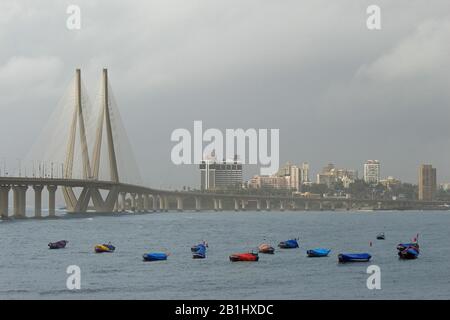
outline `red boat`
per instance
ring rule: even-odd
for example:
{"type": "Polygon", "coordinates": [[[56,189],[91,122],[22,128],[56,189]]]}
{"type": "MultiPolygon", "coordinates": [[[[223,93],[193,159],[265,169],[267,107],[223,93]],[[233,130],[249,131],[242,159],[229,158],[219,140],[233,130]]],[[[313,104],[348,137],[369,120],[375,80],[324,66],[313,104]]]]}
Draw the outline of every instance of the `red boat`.
{"type": "Polygon", "coordinates": [[[259,259],[258,254],[256,253],[250,252],[252,253],[243,253],[233,254],[229,256],[230,261],[234,262],[241,261],[258,261],[259,259]]]}

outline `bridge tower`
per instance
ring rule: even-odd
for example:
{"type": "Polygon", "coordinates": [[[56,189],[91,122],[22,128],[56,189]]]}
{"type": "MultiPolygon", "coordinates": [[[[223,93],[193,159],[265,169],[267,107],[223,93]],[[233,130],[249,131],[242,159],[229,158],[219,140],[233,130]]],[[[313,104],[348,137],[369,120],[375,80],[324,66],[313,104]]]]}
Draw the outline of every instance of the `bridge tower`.
{"type": "MultiPolygon", "coordinates": [[[[73,172],[73,165],[75,150],[75,144],[77,128],[78,126],[81,148],[83,172],[83,178],[87,179],[91,176],[91,172],[89,158],[87,142],[81,95],[81,70],[76,68],[75,91],[75,101],[74,110],[72,118],[64,165],[64,178],[71,179],[73,172]]],[[[68,211],[74,211],[77,203],[77,199],[73,190],[71,187],[63,187],[62,190],[68,211]]]]}
{"type": "MultiPolygon", "coordinates": [[[[80,136],[80,143],[82,156],[83,174],[83,179],[90,180],[99,180],[99,174],[103,134],[105,128],[110,172],[110,181],[119,184],[119,176],[111,122],[110,105],[108,90],[108,76],[107,69],[103,69],[102,80],[102,100],[96,129],[95,140],[92,154],[93,158],[91,163],[89,156],[81,95],[81,74],[80,69],[76,69],[75,96],[75,103],[67,147],[65,162],[64,178],[68,179],[72,178],[73,163],[74,159],[76,134],[78,128],[80,136]]],[[[91,187],[85,186],[77,199],[72,187],[63,187],[63,193],[68,212],[85,212],[87,209],[91,200],[97,212],[111,212],[118,200],[119,188],[114,186],[108,189],[108,194],[104,200],[98,187],[91,187]]]]}

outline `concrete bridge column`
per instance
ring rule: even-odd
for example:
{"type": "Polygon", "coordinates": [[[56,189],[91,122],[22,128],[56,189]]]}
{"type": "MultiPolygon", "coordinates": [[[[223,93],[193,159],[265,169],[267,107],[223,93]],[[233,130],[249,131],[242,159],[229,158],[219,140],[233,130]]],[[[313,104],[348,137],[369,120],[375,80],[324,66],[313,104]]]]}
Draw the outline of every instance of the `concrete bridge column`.
{"type": "Polygon", "coordinates": [[[235,211],[239,211],[240,210],[239,203],[237,199],[234,199],[234,209],[235,211]]]}
{"type": "Polygon", "coordinates": [[[29,186],[21,186],[20,189],[20,197],[21,201],[20,206],[20,213],[21,217],[26,217],[26,194],[28,187],[29,186]]]}
{"type": "Polygon", "coordinates": [[[177,210],[180,212],[182,212],[184,208],[183,203],[183,198],[181,197],[177,197],[177,210]]]}
{"type": "Polygon", "coordinates": [[[144,196],[144,206],[143,204],[144,210],[145,212],[149,212],[149,196],[150,195],[146,194],[144,196]]]}
{"type": "Polygon", "coordinates": [[[131,201],[131,207],[130,209],[135,212],[137,208],[136,198],[136,194],[134,193],[130,193],[131,201]]]}
{"type": "Polygon", "coordinates": [[[382,202],[378,202],[377,205],[378,210],[381,210],[382,208],[382,202]]]}
{"type": "Polygon", "coordinates": [[[10,186],[0,186],[0,218],[3,219],[7,219],[8,217],[8,208],[9,194],[10,186]]]}
{"type": "Polygon", "coordinates": [[[309,202],[307,201],[305,201],[304,205],[304,209],[305,211],[309,211],[309,202]]]}
{"type": "Polygon", "coordinates": [[[158,206],[157,200],[157,196],[155,195],[151,195],[152,199],[152,204],[153,212],[157,212],[158,206]]]}
{"type": "Polygon", "coordinates": [[[126,194],[125,192],[121,192],[120,195],[120,211],[124,212],[126,209],[126,194]]]}
{"type": "Polygon", "coordinates": [[[13,191],[13,216],[15,217],[19,217],[19,212],[20,208],[19,207],[19,191],[18,186],[14,186],[12,187],[13,191]]]}
{"type": "Polygon", "coordinates": [[[223,209],[222,204],[222,199],[218,199],[219,212],[220,211],[224,210],[223,209]]]}
{"type": "Polygon", "coordinates": [[[55,217],[55,195],[57,188],[57,186],[52,185],[48,185],[47,187],[49,195],[49,202],[48,206],[49,212],[49,217],[55,217]]]}
{"type": "Polygon", "coordinates": [[[159,200],[159,211],[162,212],[164,211],[164,200],[162,196],[160,195],[158,196],[159,200]]]}
{"type": "Polygon", "coordinates": [[[335,202],[333,202],[335,201],[331,202],[331,210],[334,211],[335,211],[335,202]]]}
{"type": "Polygon", "coordinates": [[[36,218],[40,218],[42,215],[42,194],[43,186],[41,185],[34,185],[33,187],[35,194],[35,216],[36,218]]]}
{"type": "Polygon", "coordinates": [[[142,194],[137,194],[137,212],[143,212],[143,198],[142,194]]]}
{"type": "Polygon", "coordinates": [[[284,201],[280,200],[280,211],[284,211],[285,208],[284,201]]]}
{"type": "Polygon", "coordinates": [[[217,212],[218,210],[218,200],[214,198],[213,200],[214,210],[215,211],[217,212]]]}
{"type": "Polygon", "coordinates": [[[245,200],[241,200],[241,204],[243,212],[244,211],[246,211],[246,201],[245,200]]]}
{"type": "Polygon", "coordinates": [[[168,212],[169,210],[169,201],[168,196],[164,196],[163,198],[164,202],[164,212],[168,212]]]}
{"type": "Polygon", "coordinates": [[[261,201],[262,200],[258,199],[256,205],[257,203],[257,211],[260,211],[261,209],[261,201]]]}
{"type": "Polygon", "coordinates": [[[322,211],[323,211],[323,205],[322,201],[319,201],[319,210],[322,211]]]}
{"type": "Polygon", "coordinates": [[[14,207],[14,217],[17,218],[24,218],[25,216],[26,202],[26,191],[28,187],[29,186],[15,186],[13,187],[14,207]]]}
{"type": "Polygon", "coordinates": [[[201,205],[201,198],[199,197],[195,197],[195,210],[197,211],[201,211],[202,207],[201,209],[202,206],[201,205]]]}
{"type": "Polygon", "coordinates": [[[266,209],[267,211],[271,211],[271,204],[270,200],[266,200],[266,209]]]}

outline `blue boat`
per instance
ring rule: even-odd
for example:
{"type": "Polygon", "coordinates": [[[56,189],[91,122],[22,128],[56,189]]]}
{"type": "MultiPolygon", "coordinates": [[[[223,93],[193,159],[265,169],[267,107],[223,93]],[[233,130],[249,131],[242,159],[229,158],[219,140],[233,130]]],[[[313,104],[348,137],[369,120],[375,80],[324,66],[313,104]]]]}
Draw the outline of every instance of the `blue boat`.
{"type": "Polygon", "coordinates": [[[408,248],[417,248],[415,249],[419,250],[419,244],[417,242],[414,242],[410,243],[401,243],[397,245],[397,250],[402,251],[406,250],[408,248]]]}
{"type": "Polygon", "coordinates": [[[167,260],[168,255],[165,253],[148,253],[143,255],[143,260],[146,261],[156,261],[167,260]]]}
{"type": "Polygon", "coordinates": [[[315,248],[317,249],[313,249],[307,250],[307,256],[310,257],[327,257],[331,250],[330,249],[320,248],[315,248]]]}
{"type": "Polygon", "coordinates": [[[419,253],[419,249],[415,247],[409,247],[405,249],[398,252],[398,254],[400,259],[415,259],[418,257],[419,253]]]}
{"type": "Polygon", "coordinates": [[[371,255],[368,253],[346,253],[342,253],[338,255],[338,258],[339,262],[343,263],[350,262],[367,262],[371,259],[371,255]]]}
{"type": "Polygon", "coordinates": [[[279,248],[286,249],[298,248],[299,246],[297,240],[298,239],[289,239],[291,240],[284,241],[279,243],[278,246],[279,248]]]}
{"type": "Polygon", "coordinates": [[[195,247],[195,252],[194,249],[193,251],[194,247],[191,248],[191,250],[193,254],[193,259],[202,259],[206,258],[206,247],[204,244],[200,244],[195,247]]]}

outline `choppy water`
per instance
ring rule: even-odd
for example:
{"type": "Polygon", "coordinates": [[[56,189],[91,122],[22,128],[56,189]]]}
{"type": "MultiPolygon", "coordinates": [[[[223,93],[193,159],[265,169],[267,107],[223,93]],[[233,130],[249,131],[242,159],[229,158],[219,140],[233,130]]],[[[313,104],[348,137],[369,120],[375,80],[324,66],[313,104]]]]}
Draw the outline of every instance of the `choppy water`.
{"type": "Polygon", "coordinates": [[[440,212],[239,212],[201,212],[151,214],[61,219],[41,221],[37,220],[0,222],[0,299],[36,298],[41,299],[287,299],[410,299],[450,299],[450,212],[440,212]],[[283,239],[300,236],[300,249],[276,251],[275,255],[261,255],[258,263],[231,263],[228,259],[229,254],[254,248],[265,239],[274,245],[283,239]],[[421,256],[415,261],[399,261],[395,248],[397,243],[409,240],[420,232],[421,256]],[[336,255],[342,252],[370,252],[373,256],[372,263],[338,265],[336,255]],[[74,264],[81,268],[81,290],[69,291],[66,287],[66,267],[74,264]],[[366,268],[371,264],[375,264],[381,267],[381,290],[368,290],[366,286],[367,275],[366,268]],[[190,246],[203,239],[209,242],[208,257],[204,260],[191,259],[190,246]],[[167,261],[142,263],[142,254],[150,251],[167,251],[171,253],[167,261]],[[114,254],[93,254],[93,244],[110,241],[118,247],[114,254]],[[329,258],[307,258],[304,250],[315,247],[332,248],[329,258]],[[70,241],[65,250],[47,250],[47,242],[65,239],[70,241]],[[379,231],[386,232],[386,241],[374,240],[379,231]]]}

